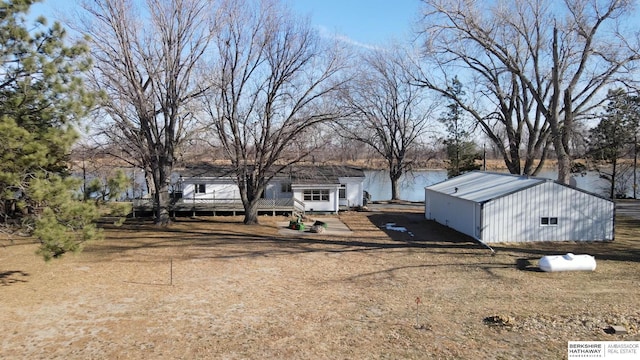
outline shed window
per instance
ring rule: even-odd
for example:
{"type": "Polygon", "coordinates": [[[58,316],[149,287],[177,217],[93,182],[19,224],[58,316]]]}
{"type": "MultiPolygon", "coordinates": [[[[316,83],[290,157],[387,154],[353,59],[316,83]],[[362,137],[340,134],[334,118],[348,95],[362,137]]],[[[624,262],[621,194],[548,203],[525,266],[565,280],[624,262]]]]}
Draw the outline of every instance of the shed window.
{"type": "Polygon", "coordinates": [[[198,194],[205,194],[206,192],[206,184],[194,184],[195,189],[195,193],[198,194]]]}
{"type": "Polygon", "coordinates": [[[541,217],[540,225],[543,226],[557,226],[558,224],[558,218],[556,217],[541,217]]]}
{"type": "Polygon", "coordinates": [[[329,201],[329,190],[327,189],[306,189],[308,190],[304,190],[303,194],[305,202],[306,201],[329,201]]]}
{"type": "Polygon", "coordinates": [[[290,193],[292,192],[292,188],[291,183],[281,183],[281,193],[290,193]]]}
{"type": "Polygon", "coordinates": [[[343,200],[346,199],[346,185],[342,183],[339,189],[339,199],[343,200]]]}

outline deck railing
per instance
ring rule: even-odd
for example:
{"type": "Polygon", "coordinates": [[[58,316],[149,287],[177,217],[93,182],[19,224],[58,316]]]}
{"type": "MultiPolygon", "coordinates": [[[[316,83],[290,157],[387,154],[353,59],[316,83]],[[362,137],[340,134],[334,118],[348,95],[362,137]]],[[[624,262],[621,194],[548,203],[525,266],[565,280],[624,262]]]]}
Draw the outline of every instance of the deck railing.
{"type": "Polygon", "coordinates": [[[305,203],[295,198],[292,198],[293,202],[293,214],[296,215],[301,215],[301,216],[305,215],[305,203]]]}
{"type": "MultiPolygon", "coordinates": [[[[239,199],[194,199],[183,198],[179,199],[173,199],[171,202],[170,211],[210,211],[217,212],[230,211],[235,212],[244,211],[243,202],[239,199]]],[[[294,198],[281,198],[277,199],[258,199],[258,211],[281,211],[302,214],[304,214],[304,203],[294,198]]],[[[133,199],[133,205],[134,211],[149,211],[153,209],[154,199],[133,199]]]]}

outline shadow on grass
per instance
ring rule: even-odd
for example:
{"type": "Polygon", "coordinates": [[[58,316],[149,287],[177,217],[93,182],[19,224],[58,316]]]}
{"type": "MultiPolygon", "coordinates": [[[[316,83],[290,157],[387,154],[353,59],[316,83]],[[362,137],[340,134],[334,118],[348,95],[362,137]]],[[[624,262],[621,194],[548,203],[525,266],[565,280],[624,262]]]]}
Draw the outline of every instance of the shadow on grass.
{"type": "Polygon", "coordinates": [[[123,253],[134,250],[173,249],[191,253],[187,257],[210,258],[225,259],[243,257],[260,257],[315,252],[335,253],[340,252],[358,252],[400,249],[419,249],[445,251],[462,255],[466,254],[479,255],[478,250],[487,251],[472,239],[436,223],[428,221],[411,213],[404,215],[396,213],[372,213],[365,217],[382,232],[377,234],[357,236],[357,233],[345,236],[323,235],[312,237],[306,236],[264,235],[265,230],[276,233],[278,229],[266,229],[259,225],[244,225],[240,222],[235,222],[223,217],[213,218],[180,218],[173,224],[177,226],[156,227],[151,220],[135,219],[129,220],[119,227],[103,223],[103,228],[115,235],[106,243],[97,243],[84,249],[84,253],[123,253]],[[406,225],[411,227],[412,235],[386,229],[378,225],[393,221],[401,226],[406,225]]]}
{"type": "Polygon", "coordinates": [[[8,271],[0,272],[0,284],[3,286],[8,286],[17,283],[26,283],[27,281],[25,278],[30,275],[24,271],[8,271]]]}
{"type": "Polygon", "coordinates": [[[565,242],[552,242],[521,245],[497,245],[493,248],[498,252],[509,252],[522,255],[536,255],[535,259],[550,255],[563,255],[567,253],[582,254],[587,254],[593,256],[598,260],[603,260],[625,262],[640,262],[640,240],[635,244],[630,241],[617,241],[585,242],[567,241],[565,242]]]}
{"type": "MultiPolygon", "coordinates": [[[[224,218],[181,219],[172,227],[164,228],[155,226],[149,221],[129,221],[119,228],[106,227],[116,235],[121,234],[117,240],[111,239],[105,244],[96,244],[85,249],[84,253],[97,255],[98,261],[109,261],[139,263],[163,263],[170,257],[176,260],[206,259],[223,260],[246,258],[291,256],[307,253],[339,254],[344,253],[369,253],[377,255],[388,253],[412,255],[417,253],[439,255],[459,256],[459,261],[451,261],[446,264],[429,264],[383,269],[379,273],[391,273],[412,268],[457,267],[465,269],[480,269],[495,277],[499,277],[494,270],[499,269],[515,269],[515,263],[505,263],[504,259],[485,261],[491,252],[471,238],[432,221],[425,220],[421,214],[391,212],[387,213],[376,212],[363,215],[354,226],[362,230],[346,235],[283,235],[271,226],[250,226],[224,218]],[[385,225],[391,222],[408,228],[404,232],[387,229],[385,225]]],[[[372,274],[359,274],[351,280],[376,275],[372,274]]]]}
{"type": "Polygon", "coordinates": [[[542,270],[534,263],[532,263],[532,259],[534,261],[538,259],[539,258],[520,258],[516,260],[516,266],[518,270],[528,271],[535,272],[542,272],[542,270]]]}
{"type": "Polygon", "coordinates": [[[478,269],[483,271],[493,278],[498,278],[502,277],[493,270],[502,269],[512,269],[516,266],[510,263],[494,262],[465,262],[453,263],[424,264],[416,265],[411,265],[384,269],[379,271],[363,273],[352,276],[345,279],[351,281],[367,278],[376,278],[376,275],[389,274],[404,270],[423,269],[449,268],[454,267],[464,269],[464,271],[478,269]]]}
{"type": "MultiPolygon", "coordinates": [[[[180,218],[173,227],[156,227],[151,220],[136,219],[128,221],[119,228],[105,223],[104,227],[114,235],[108,242],[95,244],[86,248],[83,252],[98,255],[106,261],[145,261],[146,256],[166,257],[169,250],[175,259],[225,259],[282,256],[316,252],[334,253],[367,252],[394,250],[424,250],[428,253],[459,255],[463,266],[472,257],[490,256],[489,250],[472,238],[432,221],[425,220],[422,213],[375,212],[364,215],[359,227],[370,229],[362,233],[356,232],[347,236],[320,235],[309,237],[281,235],[272,226],[256,225],[245,225],[236,219],[225,217],[201,218],[180,218]],[[396,227],[386,228],[387,223],[393,223],[396,227]],[[408,231],[397,231],[402,226],[408,231]],[[145,254],[138,251],[150,251],[145,254]]],[[[607,260],[640,262],[639,246],[627,237],[624,241],[602,242],[574,242],[507,244],[497,244],[493,246],[496,251],[514,259],[512,263],[499,265],[526,271],[540,271],[535,264],[540,256],[572,252],[577,254],[585,253],[595,256],[597,260],[607,260]]],[[[618,227],[640,232],[640,220],[625,219],[618,221],[618,227]]],[[[493,267],[499,264],[486,264],[493,267]]]]}

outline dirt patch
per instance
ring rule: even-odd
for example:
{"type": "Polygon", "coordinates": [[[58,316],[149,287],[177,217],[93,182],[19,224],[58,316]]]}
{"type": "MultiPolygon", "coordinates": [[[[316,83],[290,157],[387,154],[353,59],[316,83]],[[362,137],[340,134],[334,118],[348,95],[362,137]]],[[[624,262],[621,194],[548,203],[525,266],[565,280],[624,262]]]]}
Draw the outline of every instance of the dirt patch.
{"type": "Polygon", "coordinates": [[[616,240],[612,243],[500,245],[495,255],[463,235],[424,219],[418,208],[342,213],[338,218],[351,231],[338,234],[282,234],[283,217],[260,217],[261,226],[243,226],[239,217],[180,219],[169,228],[157,228],[143,221],[128,221],[120,229],[105,223],[106,240],[88,245],[83,253],[45,263],[34,254],[36,243],[2,240],[0,250],[0,358],[62,358],[83,359],[152,358],[221,359],[274,358],[327,359],[416,358],[565,358],[568,340],[639,340],[640,310],[640,245],[638,220],[619,219],[616,240]],[[535,271],[538,258],[546,254],[569,252],[594,254],[598,263],[596,272],[546,273],[535,271]],[[625,325],[629,334],[611,334],[604,331],[612,325],[625,325]]]}

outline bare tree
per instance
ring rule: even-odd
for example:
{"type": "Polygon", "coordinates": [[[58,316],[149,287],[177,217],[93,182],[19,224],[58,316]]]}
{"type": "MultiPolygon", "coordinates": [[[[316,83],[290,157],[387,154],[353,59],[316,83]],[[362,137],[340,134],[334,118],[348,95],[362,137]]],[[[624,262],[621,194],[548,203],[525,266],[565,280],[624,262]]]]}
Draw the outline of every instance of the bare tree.
{"type": "MultiPolygon", "coordinates": [[[[610,85],[627,77],[638,58],[638,44],[633,44],[618,23],[624,16],[632,13],[632,1],[622,0],[597,1],[593,0],[566,0],[561,4],[543,0],[520,0],[508,5],[498,2],[483,8],[476,2],[465,0],[423,0],[425,7],[423,27],[429,51],[440,57],[438,63],[450,69],[452,65],[461,66],[468,72],[483,79],[485,115],[480,111],[474,116],[499,149],[502,139],[493,136],[492,120],[498,119],[506,131],[509,151],[513,156],[519,149],[517,139],[527,138],[527,158],[545,148],[548,135],[553,143],[558,161],[558,181],[568,183],[572,164],[571,139],[576,121],[591,115],[604,99],[602,92],[610,85]],[[526,128],[528,133],[518,132],[526,128]],[[495,111],[488,104],[493,104],[495,111]]],[[[432,88],[443,89],[431,81],[432,88]]]]}
{"type": "Polygon", "coordinates": [[[79,28],[91,38],[91,54],[95,63],[92,84],[105,95],[101,105],[108,118],[102,125],[102,134],[106,139],[119,145],[122,151],[121,158],[144,170],[154,197],[156,223],[166,225],[169,221],[169,186],[171,173],[176,159],[176,148],[184,137],[193,115],[190,107],[193,100],[201,95],[202,89],[196,86],[196,68],[203,58],[213,32],[208,18],[210,2],[205,0],[147,0],[143,7],[140,0],[85,0],[82,4],[85,16],[79,28]]]}
{"type": "Polygon", "coordinates": [[[350,118],[338,123],[342,136],[361,142],[375,150],[387,163],[391,185],[392,200],[400,200],[399,180],[402,175],[412,169],[419,146],[425,135],[430,124],[429,120],[433,107],[426,102],[425,92],[421,87],[412,84],[412,80],[417,76],[418,68],[414,66],[415,62],[409,61],[413,56],[410,51],[394,45],[391,50],[377,49],[363,55],[356,74],[346,91],[341,96],[346,108],[350,109],[350,118]]]}
{"type": "Polygon", "coordinates": [[[244,224],[258,223],[257,212],[258,202],[268,181],[287,166],[302,160],[322,144],[315,133],[318,124],[334,120],[340,116],[339,108],[327,98],[339,89],[343,82],[340,76],[344,64],[335,49],[325,45],[307,23],[299,21],[275,1],[231,1],[222,13],[221,29],[217,34],[216,43],[219,61],[214,63],[210,72],[211,82],[215,85],[208,94],[205,108],[209,117],[205,120],[216,134],[233,166],[245,212],[244,224]]]}
{"type": "Polygon", "coordinates": [[[452,82],[458,72],[453,70],[454,76],[450,77],[445,74],[450,71],[443,65],[453,60],[445,57],[441,53],[430,59],[436,62],[435,68],[444,69],[444,82],[433,79],[425,71],[417,81],[418,84],[428,87],[454,103],[470,115],[501,157],[510,173],[517,174],[535,175],[541,170],[548,156],[550,144],[550,130],[541,110],[515,75],[511,74],[489,62],[482,61],[474,56],[464,54],[468,49],[461,45],[456,51],[455,57],[472,71],[470,82],[473,86],[468,97],[460,97],[446,81],[452,82]]]}

